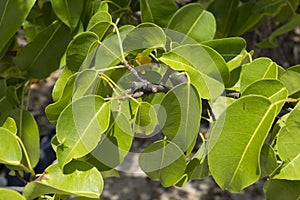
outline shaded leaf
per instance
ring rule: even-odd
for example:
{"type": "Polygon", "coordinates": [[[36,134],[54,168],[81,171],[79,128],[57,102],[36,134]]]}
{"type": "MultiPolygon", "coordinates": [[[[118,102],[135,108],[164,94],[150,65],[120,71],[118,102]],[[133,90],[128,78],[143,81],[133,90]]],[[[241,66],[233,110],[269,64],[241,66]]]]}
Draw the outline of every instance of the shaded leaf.
{"type": "Polygon", "coordinates": [[[111,121],[108,129],[102,136],[101,140],[98,144],[96,148],[89,154],[83,158],[83,159],[92,164],[100,171],[104,171],[112,169],[122,163],[125,157],[128,153],[131,147],[132,142],[133,138],[133,133],[130,122],[123,113],[115,113],[116,117],[111,115],[111,121]]]}
{"type": "Polygon", "coordinates": [[[134,122],[134,126],[133,128],[135,133],[145,134],[146,135],[150,135],[154,131],[157,124],[157,120],[156,113],[153,106],[150,103],[146,102],[141,102],[138,106],[135,116],[134,122]]]}
{"type": "Polygon", "coordinates": [[[74,158],[79,158],[85,156],[95,148],[100,140],[102,133],[107,129],[109,124],[110,108],[110,104],[104,102],[103,98],[99,96],[89,95],[80,98],[70,104],[64,109],[59,118],[57,122],[57,141],[60,143],[57,147],[57,156],[60,167],[62,167],[72,160],[74,158]]]}
{"type": "Polygon", "coordinates": [[[180,179],[183,174],[185,170],[185,157],[183,153],[178,146],[171,142],[165,140],[161,140],[155,142],[144,149],[141,153],[139,157],[139,164],[142,170],[153,180],[159,180],[164,187],[168,187],[176,183],[180,179]]]}
{"type": "MultiPolygon", "coordinates": [[[[76,170],[69,174],[64,174],[57,163],[48,167],[45,171],[42,176],[35,180],[27,184],[25,188],[23,193],[27,200],[33,199],[43,194],[60,194],[82,196],[92,198],[99,198],[102,192],[103,188],[103,181],[102,177],[100,173],[97,169],[90,166],[84,170],[76,170]]],[[[82,162],[81,165],[85,165],[82,162]]]]}
{"type": "Polygon", "coordinates": [[[65,52],[66,49],[69,42],[72,38],[72,35],[69,28],[61,22],[56,21],[41,32],[37,35],[33,41],[24,47],[20,49],[16,57],[15,61],[17,66],[22,70],[27,71],[29,77],[40,79],[48,77],[53,71],[59,67],[61,58],[65,52]]]}
{"type": "Polygon", "coordinates": [[[141,16],[142,22],[151,22],[163,27],[165,27],[177,9],[177,5],[176,5],[175,1],[171,0],[159,1],[161,0],[141,0],[140,2],[141,16]]]}
{"type": "Polygon", "coordinates": [[[180,147],[183,152],[188,151],[186,155],[189,155],[191,147],[194,143],[198,134],[200,125],[201,111],[202,106],[201,105],[200,98],[193,86],[188,83],[183,83],[173,88],[165,95],[161,101],[161,105],[158,111],[158,116],[159,124],[161,128],[164,135],[171,141],[180,147]]]}
{"type": "Polygon", "coordinates": [[[216,22],[213,15],[209,12],[203,9],[201,5],[197,3],[192,3],[184,6],[176,12],[170,20],[167,27],[169,29],[180,32],[184,34],[184,38],[180,41],[175,42],[182,43],[188,42],[188,40],[192,38],[198,42],[204,42],[202,41],[212,40],[216,31],[216,22]]]}
{"type": "Polygon", "coordinates": [[[2,0],[0,4],[0,39],[1,37],[0,44],[0,55],[4,55],[5,47],[9,41],[14,35],[21,26],[24,21],[29,13],[35,2],[35,0],[13,0],[15,1],[7,0],[2,0]]]}
{"type": "Polygon", "coordinates": [[[92,52],[96,47],[98,43],[98,37],[95,33],[91,32],[84,32],[79,34],[70,42],[70,43],[67,49],[66,56],[66,66],[73,71],[79,71],[79,70],[86,59],[90,56],[92,52]]]}
{"type": "Polygon", "coordinates": [[[276,180],[270,179],[272,180],[269,180],[265,183],[264,188],[265,195],[267,200],[283,200],[281,199],[292,200],[299,199],[300,195],[300,190],[299,192],[300,185],[300,181],[280,180],[276,180]]]}
{"type": "Polygon", "coordinates": [[[220,187],[234,192],[238,192],[258,180],[260,176],[259,159],[261,149],[271,127],[273,121],[276,115],[276,107],[272,105],[268,99],[262,96],[245,96],[231,104],[220,116],[212,128],[209,140],[209,148],[208,161],[210,170],[212,175],[220,187]]]}
{"type": "Polygon", "coordinates": [[[52,6],[53,9],[55,13],[63,23],[67,25],[72,30],[74,30],[77,26],[79,22],[81,13],[84,7],[84,1],[82,0],[63,0],[65,1],[57,0],[51,0],[52,6]]]}
{"type": "Polygon", "coordinates": [[[269,145],[268,144],[264,144],[261,150],[260,161],[261,173],[261,177],[265,177],[271,175],[278,166],[275,152],[273,148],[269,145]]]}

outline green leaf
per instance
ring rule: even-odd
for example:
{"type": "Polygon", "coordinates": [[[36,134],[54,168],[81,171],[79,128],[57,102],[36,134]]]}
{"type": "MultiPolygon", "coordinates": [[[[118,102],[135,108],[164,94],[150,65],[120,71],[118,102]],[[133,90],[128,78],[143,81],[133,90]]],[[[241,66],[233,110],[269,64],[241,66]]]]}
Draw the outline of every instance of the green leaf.
{"type": "MultiPolygon", "coordinates": [[[[188,83],[183,83],[173,88],[165,95],[161,101],[161,105],[158,111],[158,116],[159,124],[161,128],[163,133],[169,140],[173,142],[180,147],[183,152],[187,151],[194,143],[198,134],[200,125],[201,111],[201,105],[200,98],[195,88],[188,83]]],[[[190,153],[188,151],[187,155],[190,153]]]]}
{"type": "Polygon", "coordinates": [[[300,121],[300,102],[297,105],[289,115],[286,120],[284,124],[279,131],[277,141],[277,145],[278,153],[280,157],[283,161],[283,165],[279,174],[275,175],[274,178],[279,179],[300,180],[300,141],[300,129],[299,125],[300,121]]]}
{"type": "Polygon", "coordinates": [[[117,166],[122,163],[125,157],[128,153],[131,147],[132,141],[134,135],[129,121],[123,113],[114,113],[117,115],[111,115],[111,121],[109,127],[106,132],[102,136],[101,140],[98,144],[96,148],[89,154],[82,159],[94,165],[97,169],[101,171],[113,169],[117,166]]]}
{"type": "MultiPolygon", "coordinates": [[[[59,99],[58,99],[53,103],[47,106],[45,110],[48,119],[52,124],[56,124],[57,122],[57,120],[61,113],[65,108],[71,101],[74,89],[74,86],[78,73],[72,75],[71,74],[67,75],[67,82],[62,84],[61,86],[58,86],[61,91],[55,90],[53,91],[57,91],[57,95],[59,95],[59,99]]],[[[58,81],[55,85],[60,84],[62,83],[58,81]]]]}
{"type": "Polygon", "coordinates": [[[150,135],[154,131],[157,124],[157,118],[156,113],[154,108],[150,103],[146,102],[141,102],[138,106],[135,116],[133,129],[135,133],[145,134],[146,135],[150,135]]]}
{"type": "Polygon", "coordinates": [[[208,161],[210,170],[212,175],[218,184],[223,189],[227,189],[234,192],[238,192],[255,182],[259,179],[260,175],[259,159],[261,149],[270,129],[276,114],[276,107],[272,105],[268,99],[262,96],[253,96],[255,95],[243,97],[231,104],[222,115],[218,118],[211,131],[209,141],[209,148],[208,161]]]}
{"type": "Polygon", "coordinates": [[[284,84],[288,91],[288,95],[296,98],[300,97],[300,82],[299,84],[300,76],[300,65],[296,65],[288,69],[282,74],[280,74],[279,79],[284,84]]]}
{"type": "MultiPolygon", "coordinates": [[[[284,85],[279,81],[274,79],[262,79],[264,80],[259,80],[255,82],[250,85],[242,92],[242,96],[250,95],[254,94],[255,95],[261,95],[266,97],[273,103],[275,103],[281,100],[283,100],[287,98],[288,96],[288,92],[284,85]]],[[[276,105],[277,111],[278,114],[284,104],[284,102],[281,103],[276,105]]]]}
{"type": "Polygon", "coordinates": [[[84,7],[84,1],[82,0],[62,0],[64,1],[58,0],[51,0],[52,6],[53,9],[55,13],[63,23],[67,25],[71,30],[74,30],[77,26],[79,22],[82,11],[84,7]]]}
{"type": "Polygon", "coordinates": [[[4,128],[10,131],[11,133],[16,134],[17,134],[17,127],[16,123],[14,119],[10,117],[8,117],[2,126],[4,128]]]}
{"type": "Polygon", "coordinates": [[[105,103],[103,98],[99,96],[89,95],[80,98],[68,105],[63,111],[58,119],[57,124],[57,140],[59,144],[57,148],[57,156],[60,167],[62,167],[72,160],[74,158],[79,158],[85,156],[95,148],[100,140],[101,136],[108,127],[109,123],[110,109],[110,103],[105,103]]]}
{"type": "Polygon", "coordinates": [[[255,82],[262,79],[278,79],[279,73],[279,68],[276,63],[271,60],[268,58],[258,58],[249,64],[245,65],[241,75],[240,89],[242,93],[249,85],[250,85],[255,82]]]}
{"type": "Polygon", "coordinates": [[[100,12],[95,13],[91,18],[87,27],[87,31],[88,31],[96,33],[100,41],[102,39],[109,28],[112,24],[112,19],[111,15],[107,12],[100,11],[100,12]]]}
{"type": "Polygon", "coordinates": [[[13,0],[15,1],[7,0],[2,0],[0,4],[0,31],[1,29],[0,36],[1,40],[0,41],[0,55],[4,55],[3,54],[5,50],[5,47],[10,40],[18,30],[19,29],[29,13],[35,2],[35,0],[13,0]]]}
{"type": "Polygon", "coordinates": [[[235,101],[235,99],[223,96],[220,96],[216,99],[215,100],[212,105],[212,110],[214,114],[216,119],[218,119],[221,114],[225,111],[227,107],[235,101]]]}
{"type": "Polygon", "coordinates": [[[53,71],[59,67],[60,61],[66,49],[69,41],[73,38],[69,28],[60,22],[55,22],[49,26],[37,35],[33,41],[24,47],[20,49],[16,57],[15,61],[18,67],[22,70],[27,71],[27,75],[34,78],[41,79],[48,77],[53,71]]]}
{"type": "Polygon", "coordinates": [[[278,166],[275,152],[273,148],[269,145],[268,144],[264,144],[261,150],[260,161],[261,173],[261,177],[265,177],[271,175],[278,166]]]}
{"type": "Polygon", "coordinates": [[[83,96],[89,95],[90,94],[94,94],[97,89],[99,75],[97,71],[96,70],[88,69],[87,69],[77,75],[74,85],[72,96],[72,101],[74,101],[83,96]]]}
{"type": "MultiPolygon", "coordinates": [[[[18,129],[17,136],[20,138],[24,145],[27,153],[28,154],[31,166],[33,168],[35,167],[39,160],[40,154],[40,139],[38,127],[36,122],[33,116],[29,111],[25,110],[24,110],[14,109],[16,110],[12,110],[3,116],[2,116],[0,121],[4,120],[10,117],[14,119],[17,125],[17,131],[18,129]]],[[[29,165],[24,157],[23,158],[22,162],[25,166],[29,165]]]]}
{"type": "Polygon", "coordinates": [[[159,180],[164,187],[168,187],[173,185],[180,179],[183,174],[185,170],[185,157],[183,153],[178,146],[171,142],[165,140],[161,140],[155,142],[144,149],[141,153],[139,157],[139,164],[142,170],[153,180],[159,180]]]}
{"type": "Polygon", "coordinates": [[[2,127],[0,127],[0,139],[1,143],[0,148],[0,163],[11,165],[20,165],[21,159],[22,161],[22,151],[20,146],[14,134],[8,130],[2,127]]]}
{"type": "Polygon", "coordinates": [[[163,29],[156,25],[151,23],[144,23],[139,25],[128,33],[125,38],[123,42],[123,45],[124,51],[128,52],[136,50],[145,49],[165,48],[166,40],[166,36],[163,30],[163,29]]]}
{"type": "Polygon", "coordinates": [[[246,47],[246,42],[243,38],[237,37],[232,37],[230,38],[226,38],[218,39],[202,42],[202,44],[210,47],[217,51],[224,59],[227,62],[233,59],[237,56],[241,54],[241,53],[246,47]]]}
{"type": "MultiPolygon", "coordinates": [[[[100,173],[97,169],[90,166],[86,169],[82,170],[76,170],[69,174],[63,174],[63,173],[58,164],[53,164],[46,169],[42,176],[35,180],[27,184],[25,188],[23,193],[25,197],[29,200],[36,198],[43,194],[60,194],[81,196],[85,197],[94,198],[99,198],[102,192],[103,188],[103,181],[102,177],[100,173]]],[[[82,162],[81,165],[85,165],[82,162]]]]}
{"type": "Polygon", "coordinates": [[[266,200],[281,200],[283,199],[288,200],[292,200],[299,199],[300,195],[300,190],[299,192],[300,185],[300,181],[280,180],[275,180],[271,179],[266,182],[264,186],[264,190],[266,198],[266,200]]]}
{"type": "Polygon", "coordinates": [[[277,47],[278,45],[276,39],[277,37],[294,29],[298,26],[300,25],[300,14],[295,14],[290,20],[283,25],[279,27],[279,28],[272,32],[272,34],[265,40],[257,44],[258,47],[263,48],[268,48],[277,47]]]}
{"type": "Polygon", "coordinates": [[[238,36],[242,34],[255,28],[260,22],[263,18],[265,14],[261,13],[257,13],[253,12],[254,6],[255,8],[256,3],[252,2],[247,2],[238,7],[236,11],[236,15],[232,23],[232,25],[230,29],[229,30],[229,36],[238,36]]]}
{"type": "Polygon", "coordinates": [[[89,64],[89,59],[88,59],[92,52],[96,47],[98,43],[99,39],[97,35],[95,33],[91,32],[85,32],[78,34],[70,43],[67,49],[66,56],[66,66],[73,71],[79,71],[86,59],[87,59],[89,64]]]}
{"type": "Polygon", "coordinates": [[[256,3],[252,11],[252,12],[256,13],[260,13],[269,15],[276,14],[281,8],[281,7],[285,5],[287,1],[285,0],[260,0],[260,1],[256,3]]]}
{"type": "Polygon", "coordinates": [[[141,16],[142,22],[151,22],[163,27],[165,27],[168,23],[171,18],[176,11],[177,10],[177,6],[175,2],[176,1],[170,0],[161,1],[159,0],[141,0],[140,2],[141,16]]]}
{"type": "MultiPolygon", "coordinates": [[[[119,62],[120,64],[121,54],[119,41],[117,35],[113,35],[109,37],[106,37],[104,41],[99,45],[95,54],[95,69],[103,69],[112,66],[117,65],[119,62]]],[[[121,39],[122,43],[123,41],[127,35],[134,27],[132,26],[128,26],[130,27],[125,27],[121,30],[122,26],[119,30],[121,39]]]]}
{"type": "Polygon", "coordinates": [[[163,56],[159,58],[161,61],[168,65],[175,70],[182,71],[186,71],[190,78],[191,82],[196,88],[201,95],[202,98],[209,99],[213,99],[217,97],[222,93],[224,89],[224,85],[223,81],[228,81],[229,76],[229,72],[225,62],[223,58],[215,51],[209,47],[202,45],[185,45],[178,47],[167,53],[163,54],[163,56]]]}
{"type": "Polygon", "coordinates": [[[214,1],[208,8],[209,11],[213,13],[216,19],[217,28],[216,37],[219,38],[227,37],[228,36],[231,29],[234,24],[235,19],[237,14],[237,9],[239,2],[239,0],[228,0],[224,1],[214,1]]]}
{"type": "Polygon", "coordinates": [[[5,199],[21,200],[27,200],[17,192],[16,191],[3,188],[0,188],[0,199],[6,200],[5,199]]]}
{"type": "Polygon", "coordinates": [[[58,101],[61,97],[63,93],[63,91],[65,87],[70,76],[73,74],[72,71],[65,67],[62,71],[58,78],[59,79],[57,79],[52,91],[52,98],[54,102],[58,101]]]}
{"type": "Polygon", "coordinates": [[[190,39],[194,39],[198,42],[201,42],[213,39],[216,31],[216,22],[214,16],[209,12],[203,9],[201,5],[197,3],[192,3],[184,6],[176,12],[170,20],[167,27],[169,29],[180,32],[184,34],[184,36],[181,40],[176,42],[180,43],[184,43],[190,39]]]}

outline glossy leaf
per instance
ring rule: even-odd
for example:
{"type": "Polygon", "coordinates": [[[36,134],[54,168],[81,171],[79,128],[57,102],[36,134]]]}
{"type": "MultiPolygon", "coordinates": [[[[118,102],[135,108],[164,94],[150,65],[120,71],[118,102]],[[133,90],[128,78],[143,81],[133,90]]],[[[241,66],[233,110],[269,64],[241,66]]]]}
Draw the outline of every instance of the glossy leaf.
{"type": "MultiPolygon", "coordinates": [[[[261,95],[266,97],[273,103],[275,103],[281,100],[283,100],[287,98],[288,96],[288,92],[284,85],[279,81],[274,79],[264,79],[255,82],[250,85],[243,91],[242,96],[250,95],[254,94],[255,95],[261,95]]],[[[276,105],[277,109],[278,114],[284,104],[284,102],[281,103],[276,105]]]]}
{"type": "Polygon", "coordinates": [[[26,200],[25,197],[24,197],[17,192],[16,191],[3,188],[0,188],[0,199],[6,200],[5,199],[21,200],[26,200]]]}
{"type": "Polygon", "coordinates": [[[93,15],[89,21],[89,23],[87,27],[87,31],[94,32],[98,37],[100,41],[104,36],[107,31],[112,24],[112,20],[111,15],[107,12],[100,11],[100,12],[95,13],[95,15],[93,15]]]}
{"type": "Polygon", "coordinates": [[[162,48],[164,49],[166,42],[166,36],[163,30],[158,26],[154,24],[150,23],[143,23],[138,26],[134,29],[129,32],[123,42],[123,47],[126,52],[135,51],[133,50],[148,49],[162,48]]]}
{"type": "Polygon", "coordinates": [[[292,200],[299,199],[300,195],[300,189],[299,191],[300,185],[300,181],[281,180],[277,180],[271,179],[266,182],[264,186],[264,190],[266,198],[266,200],[283,200],[281,199],[292,200]]]}
{"type": "Polygon", "coordinates": [[[240,54],[246,47],[246,42],[243,38],[237,37],[229,37],[231,38],[226,38],[218,39],[202,42],[202,44],[210,47],[217,51],[224,59],[227,62],[231,60],[240,54]]]}
{"type": "Polygon", "coordinates": [[[55,22],[49,26],[37,35],[33,41],[21,49],[18,53],[15,61],[18,67],[22,70],[27,71],[27,75],[33,78],[41,79],[49,76],[53,71],[59,67],[61,58],[65,51],[69,42],[73,38],[69,28],[61,22],[55,22]]]}
{"type": "Polygon", "coordinates": [[[264,144],[261,151],[260,160],[261,173],[261,177],[265,177],[271,175],[278,166],[277,161],[276,155],[274,150],[270,145],[266,144],[264,144]]]}
{"type": "MultiPolygon", "coordinates": [[[[25,147],[27,153],[29,157],[31,167],[35,167],[39,160],[40,154],[40,139],[38,127],[36,122],[33,116],[29,111],[25,110],[24,110],[14,109],[16,110],[12,110],[1,117],[1,119],[5,118],[10,117],[14,119],[17,125],[17,135],[22,141],[25,147]]],[[[23,158],[22,162],[25,166],[29,165],[24,157],[23,158]]]]}
{"type": "Polygon", "coordinates": [[[283,161],[283,165],[281,168],[280,173],[274,176],[274,178],[281,179],[296,180],[300,180],[300,141],[300,129],[299,125],[300,121],[300,102],[297,105],[289,115],[286,120],[284,125],[281,128],[278,134],[277,145],[278,152],[280,157],[283,161]]]}
{"type": "Polygon", "coordinates": [[[222,115],[218,118],[211,131],[209,141],[209,148],[208,161],[210,170],[212,175],[220,187],[234,192],[238,192],[255,182],[259,179],[260,175],[259,159],[261,149],[277,113],[275,108],[268,99],[262,96],[245,96],[231,104],[222,115]]]}
{"type": "MultiPolygon", "coordinates": [[[[95,54],[95,64],[94,62],[95,69],[103,69],[111,66],[116,65],[121,62],[120,61],[121,57],[121,53],[119,41],[117,35],[113,35],[111,36],[106,38],[97,48],[97,50],[95,54]]],[[[123,41],[129,32],[135,27],[131,26],[128,26],[130,27],[125,27],[123,31],[120,27],[120,34],[121,40],[123,43],[123,41]]]]}
{"type": "Polygon", "coordinates": [[[279,80],[284,84],[288,91],[288,95],[291,96],[295,96],[295,98],[296,98],[300,97],[300,93],[299,95],[300,89],[300,81],[299,83],[300,77],[300,65],[296,65],[288,69],[282,74],[279,76],[279,80]]]}
{"type": "Polygon", "coordinates": [[[66,56],[66,66],[73,71],[79,71],[79,70],[86,59],[90,56],[92,52],[95,48],[98,43],[99,38],[98,37],[95,33],[91,32],[85,32],[78,34],[70,43],[67,49],[66,56]]]}
{"type": "MultiPolygon", "coordinates": [[[[86,167],[85,165],[83,170],[76,170],[69,174],[64,174],[57,163],[56,164],[50,165],[45,171],[42,176],[35,180],[27,184],[25,188],[23,193],[26,199],[30,200],[38,197],[43,194],[51,194],[55,193],[58,194],[71,195],[82,196],[92,198],[99,198],[102,192],[103,188],[103,181],[102,177],[100,173],[97,169],[90,166],[86,167]]],[[[81,163],[81,166],[88,164],[81,163]]],[[[79,165],[77,162],[77,167],[79,165]]]]}
{"type": "Polygon", "coordinates": [[[74,30],[78,24],[79,22],[81,13],[84,7],[84,1],[82,0],[63,0],[65,1],[57,0],[51,0],[52,6],[53,9],[55,13],[63,23],[67,25],[70,29],[74,30]]]}
{"type": "Polygon", "coordinates": [[[177,10],[177,6],[175,2],[176,1],[170,0],[161,1],[159,0],[141,0],[140,2],[141,16],[142,22],[151,22],[163,27],[165,27],[168,23],[170,19],[176,11],[177,10]]]}
{"type": "Polygon", "coordinates": [[[99,96],[90,95],[88,96],[82,97],[73,102],[66,107],[61,114],[57,122],[57,140],[59,144],[57,148],[57,156],[60,167],[64,166],[74,158],[79,158],[85,156],[95,148],[100,140],[101,136],[108,127],[109,123],[110,109],[110,104],[104,102],[103,98],[99,96]]]}
{"type": "Polygon", "coordinates": [[[109,127],[106,132],[102,136],[101,140],[98,144],[96,148],[89,154],[83,158],[83,159],[92,164],[99,170],[102,171],[112,169],[122,163],[123,160],[130,150],[133,138],[133,133],[130,122],[123,113],[116,113],[115,112],[116,116],[111,116],[111,121],[109,127]]]}
{"type": "Polygon", "coordinates": [[[209,12],[203,9],[201,5],[197,3],[189,4],[184,6],[176,12],[170,20],[167,27],[169,29],[183,33],[186,36],[180,41],[176,41],[179,43],[184,43],[191,38],[197,41],[197,42],[201,42],[213,39],[216,31],[216,22],[213,15],[209,12]]]}
{"type": "Polygon", "coordinates": [[[142,170],[153,180],[159,180],[164,187],[168,187],[173,185],[180,179],[183,174],[185,170],[185,157],[183,153],[178,146],[171,142],[164,140],[159,141],[155,142],[144,149],[141,153],[139,157],[139,164],[142,170]]]}
{"type": "MultiPolygon", "coordinates": [[[[188,83],[182,83],[171,90],[165,95],[161,101],[161,106],[158,111],[158,116],[159,124],[161,128],[164,135],[171,141],[180,147],[183,152],[187,151],[194,143],[199,131],[200,122],[201,114],[201,104],[199,96],[193,86],[188,83]]],[[[190,152],[186,153],[189,154],[190,152]]]]}
{"type": "Polygon", "coordinates": [[[21,163],[22,157],[22,151],[20,146],[17,140],[15,135],[8,130],[2,127],[0,127],[0,139],[1,143],[0,148],[0,163],[12,165],[18,165],[21,163]]]}
{"type": "Polygon", "coordinates": [[[198,45],[185,45],[176,48],[160,57],[160,60],[175,70],[186,71],[190,78],[191,82],[196,88],[201,95],[201,97],[207,99],[211,99],[215,98],[221,94],[224,89],[223,78],[225,82],[229,79],[229,74],[228,69],[224,60],[217,52],[210,48],[206,46],[198,45]]]}
{"type": "Polygon", "coordinates": [[[246,88],[246,87],[259,80],[264,79],[278,79],[279,74],[279,70],[277,64],[271,60],[267,58],[258,58],[249,64],[245,66],[244,65],[244,70],[242,72],[240,80],[241,81],[240,86],[241,92],[243,92],[246,88]]]}
{"type": "Polygon", "coordinates": [[[149,135],[154,131],[157,124],[157,118],[156,113],[153,106],[149,103],[145,102],[141,102],[138,107],[136,112],[134,122],[134,126],[133,128],[135,133],[149,135]]]}
{"type": "Polygon", "coordinates": [[[5,50],[5,47],[10,40],[18,30],[21,26],[22,24],[25,20],[35,2],[35,0],[13,0],[15,1],[7,0],[2,0],[0,4],[0,31],[1,29],[0,36],[1,40],[0,41],[0,55],[4,55],[3,54],[5,50]]]}

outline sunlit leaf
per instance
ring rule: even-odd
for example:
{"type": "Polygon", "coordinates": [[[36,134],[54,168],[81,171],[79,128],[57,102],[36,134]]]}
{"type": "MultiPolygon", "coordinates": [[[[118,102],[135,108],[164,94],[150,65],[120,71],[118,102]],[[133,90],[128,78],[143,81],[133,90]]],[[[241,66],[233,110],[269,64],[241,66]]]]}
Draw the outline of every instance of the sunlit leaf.
{"type": "Polygon", "coordinates": [[[80,98],[70,104],[64,109],[59,118],[57,124],[57,140],[59,144],[57,148],[57,154],[59,165],[62,167],[72,160],[74,158],[79,158],[85,156],[95,148],[100,140],[101,136],[108,127],[109,123],[110,109],[110,104],[104,102],[103,98],[99,96],[89,95],[80,98]]]}
{"type": "Polygon", "coordinates": [[[0,188],[0,199],[6,200],[5,199],[21,200],[26,200],[25,197],[24,197],[17,192],[16,191],[3,188],[0,188]]]}
{"type": "Polygon", "coordinates": [[[281,180],[277,180],[271,179],[266,182],[264,186],[264,190],[266,198],[266,200],[283,200],[281,199],[292,200],[299,199],[300,195],[300,189],[299,191],[300,185],[300,181],[281,180]]]}
{"type": "Polygon", "coordinates": [[[208,161],[211,174],[221,188],[236,192],[240,191],[258,180],[260,176],[259,159],[261,149],[271,127],[273,121],[276,115],[276,107],[272,105],[268,99],[262,96],[245,96],[231,104],[222,115],[218,118],[211,131],[209,141],[209,148],[208,161]]]}

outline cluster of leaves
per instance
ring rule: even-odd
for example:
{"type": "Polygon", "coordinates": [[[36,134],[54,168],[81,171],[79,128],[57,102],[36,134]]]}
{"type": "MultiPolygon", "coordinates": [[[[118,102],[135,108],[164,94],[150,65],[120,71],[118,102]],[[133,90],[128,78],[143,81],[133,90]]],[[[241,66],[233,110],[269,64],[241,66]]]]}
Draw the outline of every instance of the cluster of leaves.
{"type": "MultiPolygon", "coordinates": [[[[163,133],[163,138],[147,146],[140,154],[139,163],[142,170],[153,180],[159,180],[164,187],[175,185],[181,186],[193,179],[200,179],[211,175],[222,189],[238,192],[264,177],[269,177],[264,187],[267,199],[299,199],[300,173],[299,117],[300,77],[300,64],[285,70],[268,58],[252,59],[251,52],[246,52],[246,42],[239,35],[258,26],[262,19],[266,16],[282,24],[269,38],[258,45],[267,47],[274,46],[276,37],[299,25],[298,0],[279,0],[251,2],[220,0],[200,1],[180,7],[174,0],[142,0],[138,1],[124,0],[101,1],[97,0],[81,0],[59,1],[36,0],[16,1],[7,0],[1,3],[0,62],[1,89],[0,94],[0,162],[6,165],[15,175],[22,177],[25,172],[31,174],[30,181],[25,187],[23,193],[26,199],[32,199],[49,194],[64,198],[70,195],[82,196],[82,198],[99,198],[103,189],[103,177],[117,175],[116,168],[129,152],[135,134],[150,136],[157,132],[163,133]],[[56,125],[56,134],[52,140],[52,146],[57,156],[57,163],[51,165],[36,179],[34,168],[39,159],[39,132],[33,116],[27,111],[28,102],[24,105],[24,94],[30,86],[32,79],[43,79],[60,66],[64,67],[52,93],[54,103],[45,108],[50,122],[56,125]],[[22,24],[29,44],[19,49],[17,39],[14,35],[22,24]],[[210,122],[210,130],[205,134],[200,132],[201,118],[210,122]],[[197,138],[203,139],[200,148],[194,153],[197,138]],[[209,116],[203,118],[201,110],[208,110],[209,116]],[[238,93],[241,98],[232,98],[232,93],[238,93]],[[202,100],[208,101],[209,106],[203,106],[202,100]]],[[[25,199],[13,191],[3,190],[0,194],[6,198],[25,199]]]]}

